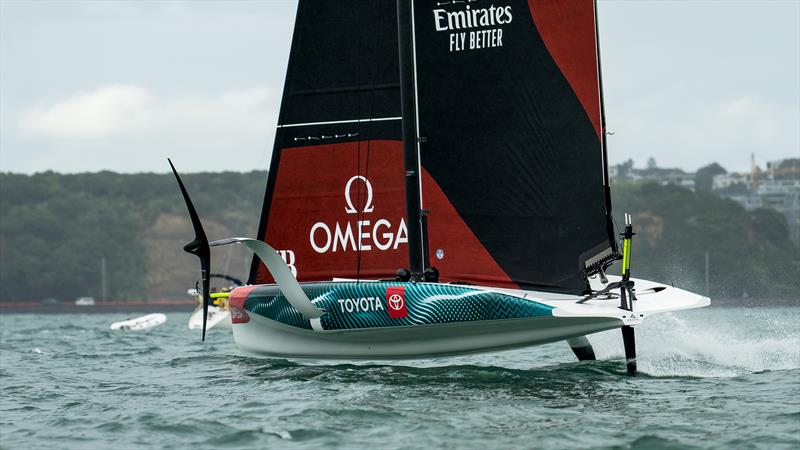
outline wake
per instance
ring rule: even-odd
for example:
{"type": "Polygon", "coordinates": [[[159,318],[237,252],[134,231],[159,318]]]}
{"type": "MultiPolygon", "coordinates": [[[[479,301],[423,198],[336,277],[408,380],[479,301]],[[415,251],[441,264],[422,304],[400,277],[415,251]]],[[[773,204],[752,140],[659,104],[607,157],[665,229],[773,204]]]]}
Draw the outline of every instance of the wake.
{"type": "MultiPolygon", "coordinates": [[[[636,328],[639,371],[654,376],[725,377],[734,377],[758,372],[796,369],[800,368],[800,311],[796,308],[756,309],[734,308],[715,308],[702,311],[693,311],[686,313],[669,313],[651,318],[636,328]]],[[[589,336],[599,360],[620,359],[624,357],[619,329],[589,336]]]]}

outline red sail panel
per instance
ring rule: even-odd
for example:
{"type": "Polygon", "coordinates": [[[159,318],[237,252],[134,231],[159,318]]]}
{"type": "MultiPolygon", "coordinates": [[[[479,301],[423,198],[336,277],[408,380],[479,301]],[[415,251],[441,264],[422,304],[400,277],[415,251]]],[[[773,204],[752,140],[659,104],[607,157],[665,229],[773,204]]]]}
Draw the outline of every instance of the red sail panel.
{"type": "Polygon", "coordinates": [[[594,0],[527,0],[535,24],[546,47],[583,106],[598,135],[601,136],[601,119],[598,78],[597,45],[595,27],[594,0]]]}
{"type": "MultiPolygon", "coordinates": [[[[279,168],[268,214],[269,220],[265,234],[260,238],[275,248],[295,272],[299,281],[329,280],[334,277],[375,279],[382,278],[393,278],[397,269],[407,266],[407,231],[405,215],[402,142],[390,140],[372,140],[289,148],[281,150],[279,168]]],[[[273,283],[272,277],[260,263],[255,283],[273,283]]]]}
{"type": "Polygon", "coordinates": [[[422,184],[425,207],[432,212],[428,215],[429,240],[431,244],[429,251],[429,259],[432,265],[440,271],[442,282],[455,282],[468,280],[474,284],[516,289],[520,288],[500,267],[466,224],[434,179],[423,168],[422,173],[422,184]]]}

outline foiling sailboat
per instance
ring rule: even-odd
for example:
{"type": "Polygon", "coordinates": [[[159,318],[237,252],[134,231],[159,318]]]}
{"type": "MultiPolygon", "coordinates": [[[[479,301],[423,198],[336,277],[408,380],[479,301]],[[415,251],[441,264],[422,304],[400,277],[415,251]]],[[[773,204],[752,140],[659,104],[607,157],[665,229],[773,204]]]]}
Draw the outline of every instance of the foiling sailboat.
{"type": "Polygon", "coordinates": [[[234,289],[229,295],[234,341],[244,353],[264,357],[393,359],[432,357],[502,350],[566,340],[580,359],[595,359],[587,334],[621,327],[629,372],[636,372],[634,326],[656,313],[708,306],[709,299],[669,285],[630,278],[630,245],[633,232],[627,215],[620,252],[612,219],[595,4],[592,0],[406,0],[314,2],[299,1],[291,52],[257,239],[233,238],[209,243],[185,187],[175,172],[197,235],[184,249],[200,257],[205,310],[209,303],[210,246],[241,243],[255,253],[248,285],[234,289]],[[623,276],[606,278],[605,271],[617,259],[623,259],[623,276]]]}

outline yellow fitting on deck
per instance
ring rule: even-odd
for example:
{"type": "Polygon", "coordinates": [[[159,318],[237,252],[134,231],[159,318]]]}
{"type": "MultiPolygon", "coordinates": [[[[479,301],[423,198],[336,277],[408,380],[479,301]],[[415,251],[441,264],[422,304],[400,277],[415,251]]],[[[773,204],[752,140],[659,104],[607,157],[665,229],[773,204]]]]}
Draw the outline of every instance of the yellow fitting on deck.
{"type": "Polygon", "coordinates": [[[629,239],[623,239],[623,253],[622,274],[624,275],[629,272],[630,266],[630,262],[631,240],[629,239]]]}

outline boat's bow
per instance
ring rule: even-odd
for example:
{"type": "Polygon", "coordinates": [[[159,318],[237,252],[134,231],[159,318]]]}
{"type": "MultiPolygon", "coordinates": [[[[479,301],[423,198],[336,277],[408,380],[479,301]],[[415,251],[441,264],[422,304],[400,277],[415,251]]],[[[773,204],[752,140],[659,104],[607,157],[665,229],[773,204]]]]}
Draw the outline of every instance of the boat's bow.
{"type": "MultiPolygon", "coordinates": [[[[557,317],[605,317],[618,319],[624,325],[638,325],[646,318],[660,313],[704,307],[710,305],[710,299],[706,297],[675,287],[651,281],[640,279],[631,279],[634,283],[636,300],[632,301],[633,307],[632,311],[620,308],[620,299],[619,292],[610,292],[606,295],[594,297],[587,300],[583,298],[576,299],[551,300],[546,302],[554,307],[553,315],[557,317]]],[[[603,285],[599,284],[599,280],[592,280],[593,285],[598,291],[602,289],[603,285]]],[[[621,277],[610,277],[608,282],[612,283],[621,280],[621,277]]]]}

